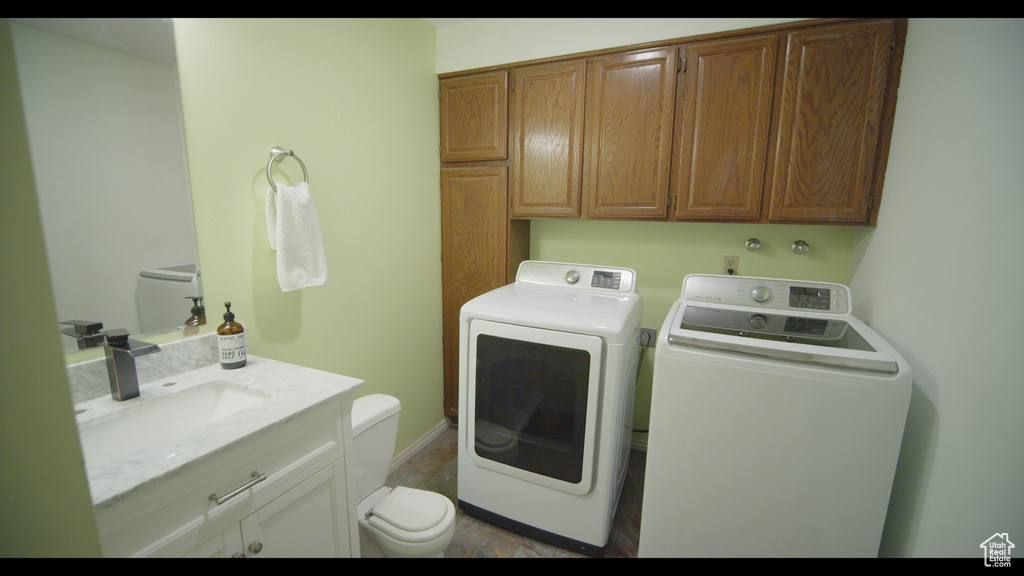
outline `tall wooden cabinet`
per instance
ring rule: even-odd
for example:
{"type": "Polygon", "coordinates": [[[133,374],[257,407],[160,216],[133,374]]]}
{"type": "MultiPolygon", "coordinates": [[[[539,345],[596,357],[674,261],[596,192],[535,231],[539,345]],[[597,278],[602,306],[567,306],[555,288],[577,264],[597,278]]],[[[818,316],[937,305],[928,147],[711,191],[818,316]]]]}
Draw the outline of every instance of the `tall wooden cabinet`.
{"type": "Polygon", "coordinates": [[[529,220],[512,221],[508,212],[508,73],[504,71],[440,80],[441,160],[441,205],[444,386],[444,409],[447,416],[458,417],[459,316],[462,305],[476,296],[512,281],[519,263],[529,255],[529,220]]]}

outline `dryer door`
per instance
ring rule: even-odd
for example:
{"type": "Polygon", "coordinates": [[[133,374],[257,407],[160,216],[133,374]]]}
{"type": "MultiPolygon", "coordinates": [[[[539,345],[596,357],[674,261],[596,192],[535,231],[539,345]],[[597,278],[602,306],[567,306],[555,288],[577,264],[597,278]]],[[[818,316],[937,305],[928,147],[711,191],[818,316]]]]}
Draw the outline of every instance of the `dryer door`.
{"type": "Polygon", "coordinates": [[[590,491],[592,480],[599,394],[601,381],[602,341],[599,337],[476,320],[470,324],[468,383],[468,436],[475,446],[470,455],[475,465],[577,495],[590,491]]]}

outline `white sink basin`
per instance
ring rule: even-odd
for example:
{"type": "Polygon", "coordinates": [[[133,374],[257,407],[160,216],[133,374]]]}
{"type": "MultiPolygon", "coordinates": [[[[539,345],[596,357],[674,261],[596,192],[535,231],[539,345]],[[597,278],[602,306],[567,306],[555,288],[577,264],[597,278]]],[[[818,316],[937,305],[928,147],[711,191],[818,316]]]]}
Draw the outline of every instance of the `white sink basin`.
{"type": "Polygon", "coordinates": [[[181,392],[147,399],[144,392],[138,401],[129,399],[114,413],[98,418],[93,422],[85,422],[78,428],[86,466],[91,467],[108,463],[161,444],[167,444],[201,427],[266,400],[269,396],[261,391],[247,390],[231,382],[212,380],[195,386],[181,392]]]}

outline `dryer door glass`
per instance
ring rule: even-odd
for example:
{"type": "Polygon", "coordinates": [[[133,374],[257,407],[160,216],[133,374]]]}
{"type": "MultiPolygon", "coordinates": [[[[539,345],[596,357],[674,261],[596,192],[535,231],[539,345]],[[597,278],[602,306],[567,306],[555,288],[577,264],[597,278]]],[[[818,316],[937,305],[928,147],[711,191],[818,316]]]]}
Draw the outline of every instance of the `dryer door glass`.
{"type": "Polygon", "coordinates": [[[477,454],[512,466],[576,484],[581,480],[590,358],[586,351],[482,335],[478,339],[478,362],[476,405],[476,438],[477,454]]]}
{"type": "Polygon", "coordinates": [[[571,492],[582,493],[590,489],[598,392],[600,385],[600,338],[518,327],[523,332],[510,334],[503,330],[474,334],[471,401],[472,435],[474,442],[474,460],[484,466],[512,475],[537,480],[571,492]]]}

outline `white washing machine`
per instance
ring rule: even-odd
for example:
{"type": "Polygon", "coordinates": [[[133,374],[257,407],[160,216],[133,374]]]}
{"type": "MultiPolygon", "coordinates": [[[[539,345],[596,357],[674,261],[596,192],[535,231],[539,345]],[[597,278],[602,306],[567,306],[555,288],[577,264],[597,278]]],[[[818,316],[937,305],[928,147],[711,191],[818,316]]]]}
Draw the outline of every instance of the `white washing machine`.
{"type": "Polygon", "coordinates": [[[911,393],[911,370],[903,358],[877,334],[851,314],[850,290],[841,284],[733,276],[689,275],[665,320],[657,341],[639,548],[641,557],[877,557],[911,393]]]}
{"type": "Polygon", "coordinates": [[[460,318],[458,504],[468,514],[531,537],[591,555],[600,554],[607,542],[629,460],[642,307],[633,269],[554,262],[526,261],[520,265],[515,282],[477,297],[462,306],[460,318]]]}

